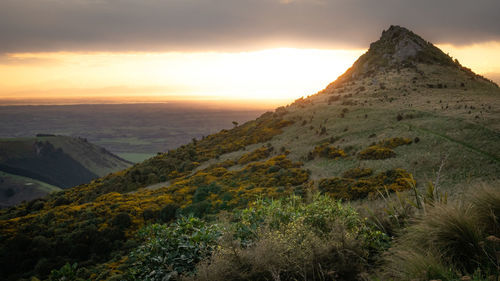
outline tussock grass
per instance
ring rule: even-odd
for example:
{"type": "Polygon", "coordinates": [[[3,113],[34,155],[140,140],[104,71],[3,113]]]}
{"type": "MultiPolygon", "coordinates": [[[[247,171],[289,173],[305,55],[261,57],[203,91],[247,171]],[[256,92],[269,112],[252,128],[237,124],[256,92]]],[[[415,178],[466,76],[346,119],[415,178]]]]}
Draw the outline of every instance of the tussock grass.
{"type": "Polygon", "coordinates": [[[399,280],[428,280],[432,279],[455,280],[463,275],[489,277],[498,278],[499,270],[500,231],[498,216],[500,209],[500,190],[491,188],[479,188],[468,194],[463,201],[452,205],[436,204],[427,208],[426,212],[415,220],[414,224],[407,228],[404,234],[397,241],[395,245],[389,252],[386,258],[387,265],[386,270],[386,276],[399,280]]]}

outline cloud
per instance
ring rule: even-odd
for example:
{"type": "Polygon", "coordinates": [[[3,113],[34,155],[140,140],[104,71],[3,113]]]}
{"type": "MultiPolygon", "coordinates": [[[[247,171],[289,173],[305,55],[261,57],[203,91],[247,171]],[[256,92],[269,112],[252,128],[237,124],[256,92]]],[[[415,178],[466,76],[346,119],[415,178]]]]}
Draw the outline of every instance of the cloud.
{"type": "Polygon", "coordinates": [[[16,0],[1,0],[0,5],[0,53],[18,52],[73,51],[212,51],[251,50],[274,47],[345,48],[365,48],[380,35],[381,31],[391,24],[398,24],[409,28],[432,42],[460,45],[500,39],[500,0],[418,0],[237,0],[16,0]]]}

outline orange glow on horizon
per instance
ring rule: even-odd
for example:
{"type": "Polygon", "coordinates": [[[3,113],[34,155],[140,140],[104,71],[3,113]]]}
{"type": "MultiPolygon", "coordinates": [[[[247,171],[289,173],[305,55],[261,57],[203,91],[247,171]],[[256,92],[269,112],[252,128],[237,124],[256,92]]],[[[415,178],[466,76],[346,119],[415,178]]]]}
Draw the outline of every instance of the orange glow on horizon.
{"type": "MultiPolygon", "coordinates": [[[[175,100],[224,100],[255,101],[255,103],[283,104],[300,97],[310,95],[322,89],[349,68],[366,50],[332,50],[280,48],[259,51],[234,53],[202,52],[185,53],[179,52],[155,53],[76,53],[64,52],[42,53],[23,53],[9,54],[6,58],[0,59],[0,99],[89,99],[134,101],[175,100]]],[[[479,74],[500,73],[500,42],[490,42],[462,47],[457,47],[450,45],[436,45],[479,74]]]]}
{"type": "MultiPolygon", "coordinates": [[[[436,46],[454,58],[458,59],[463,66],[470,67],[475,72],[479,74],[486,74],[491,73],[500,74],[500,42],[491,41],[493,42],[485,42],[480,44],[476,44],[464,46],[456,46],[448,44],[438,44],[436,46]]],[[[500,84],[500,81],[496,82],[500,84]]]]}
{"type": "Polygon", "coordinates": [[[143,96],[171,97],[177,99],[193,99],[273,100],[292,100],[302,96],[312,94],[322,89],[348,68],[366,50],[325,50],[281,48],[252,52],[230,53],[104,53],[34,53],[10,54],[7,64],[0,65],[0,75],[5,78],[0,81],[0,98],[49,98],[143,96]]]}

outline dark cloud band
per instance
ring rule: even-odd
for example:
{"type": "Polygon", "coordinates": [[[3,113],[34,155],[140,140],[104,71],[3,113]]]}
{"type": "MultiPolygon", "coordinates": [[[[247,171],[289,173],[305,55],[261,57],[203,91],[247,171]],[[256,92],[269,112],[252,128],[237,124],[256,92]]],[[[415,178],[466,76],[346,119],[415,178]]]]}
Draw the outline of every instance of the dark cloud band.
{"type": "Polygon", "coordinates": [[[496,0],[377,0],[164,0],[1,0],[0,5],[0,53],[10,52],[67,51],[214,51],[247,50],[279,46],[327,48],[352,47],[365,48],[369,42],[376,40],[382,30],[392,23],[408,27],[432,42],[458,45],[500,39],[500,1],[496,0]]]}

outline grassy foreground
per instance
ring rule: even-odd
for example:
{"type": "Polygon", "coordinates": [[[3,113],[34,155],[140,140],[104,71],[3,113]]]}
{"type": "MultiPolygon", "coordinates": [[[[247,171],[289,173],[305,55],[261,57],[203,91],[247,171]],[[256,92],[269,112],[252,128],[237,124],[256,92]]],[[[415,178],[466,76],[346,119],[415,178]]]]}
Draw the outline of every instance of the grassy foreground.
{"type": "MultiPolygon", "coordinates": [[[[500,190],[491,188],[478,188],[461,200],[447,202],[446,195],[429,186],[427,193],[406,193],[384,198],[377,209],[369,209],[370,217],[362,216],[369,204],[359,204],[355,207],[324,195],[310,194],[305,197],[292,196],[276,200],[257,200],[250,207],[237,212],[222,214],[212,221],[206,221],[193,217],[182,217],[170,224],[149,224],[137,232],[138,244],[128,256],[114,264],[116,273],[110,280],[298,280],[497,280],[499,276],[500,224],[500,190]]],[[[67,264],[60,269],[52,271],[48,280],[93,280],[101,278],[96,274],[79,268],[77,264],[67,264]]]]}

